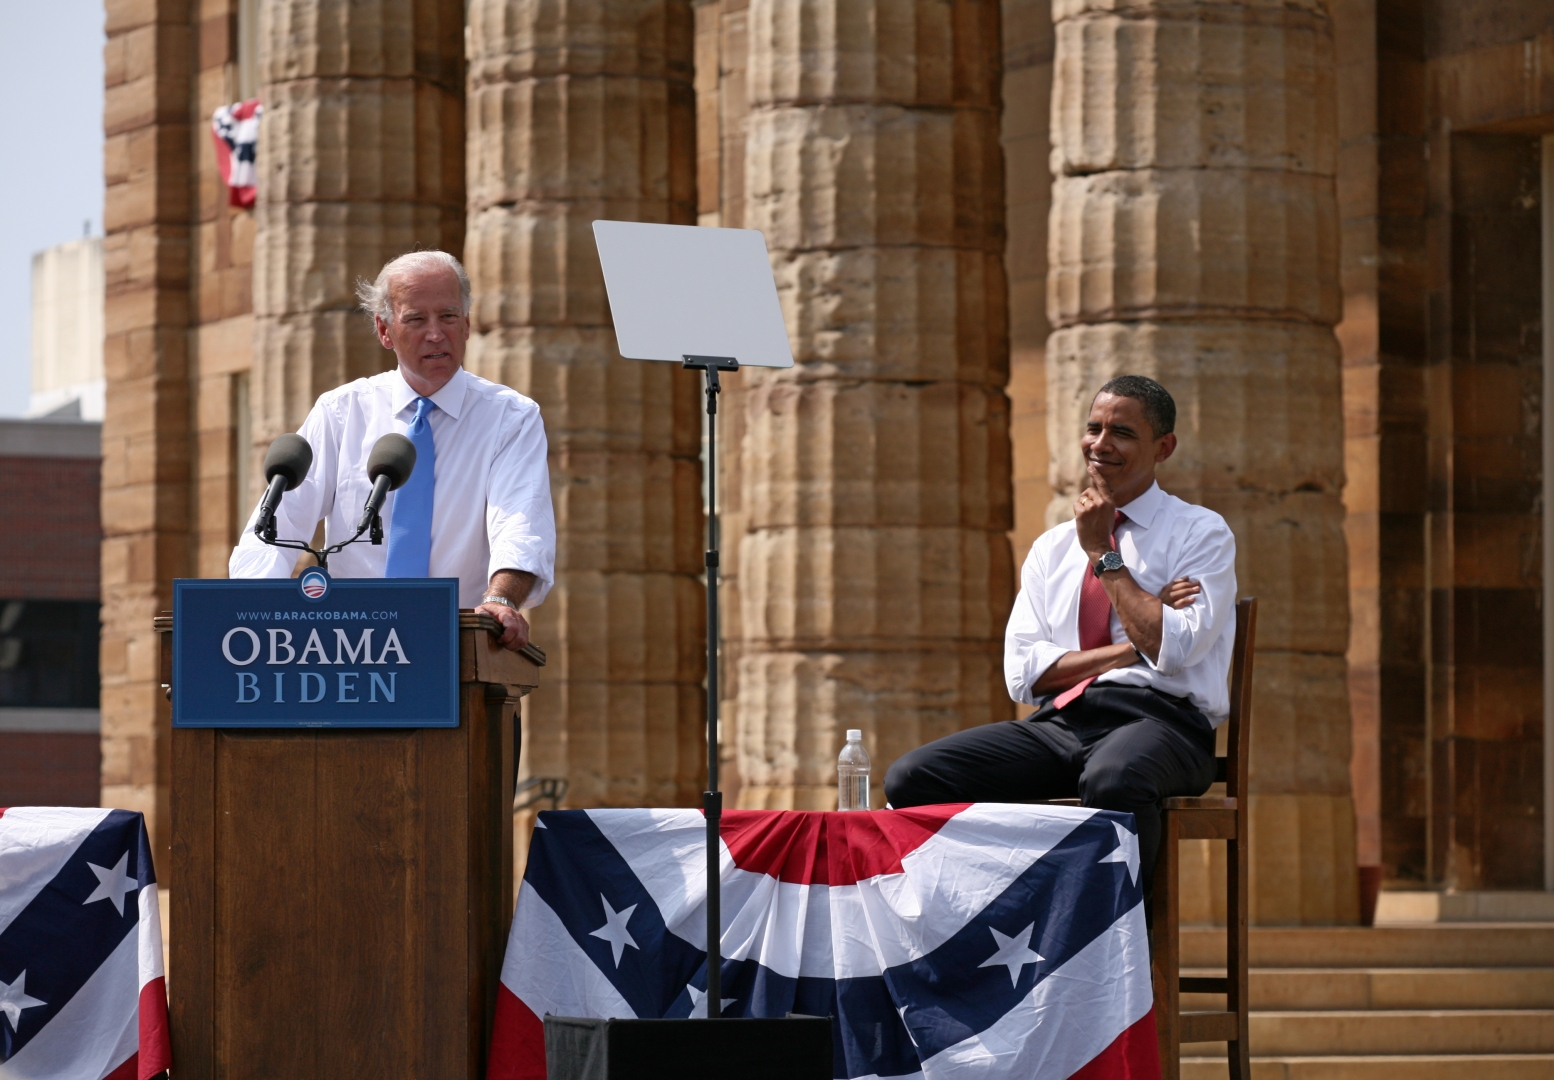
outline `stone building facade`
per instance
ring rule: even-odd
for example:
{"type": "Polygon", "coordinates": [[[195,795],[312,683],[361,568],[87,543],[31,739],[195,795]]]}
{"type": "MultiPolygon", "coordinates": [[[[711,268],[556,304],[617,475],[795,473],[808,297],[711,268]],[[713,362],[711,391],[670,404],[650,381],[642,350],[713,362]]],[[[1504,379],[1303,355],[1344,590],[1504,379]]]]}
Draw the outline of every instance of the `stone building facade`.
{"type": "Polygon", "coordinates": [[[1349,652],[1360,861],[1381,866],[1388,881],[1472,889],[1554,888],[1550,687],[1543,678],[1551,646],[1542,507],[1549,505],[1546,375],[1554,352],[1554,154],[1554,10],[1536,0],[1413,5],[1378,1],[1335,5],[1341,115],[1339,184],[1345,315],[1338,329],[1343,351],[1352,630],[1349,652]]]}
{"type": "MultiPolygon", "coordinates": [[[[694,805],[701,780],[699,412],[695,379],[669,365],[628,363],[617,356],[588,223],[599,217],[762,229],[798,362],[792,371],[744,371],[726,380],[722,434],[725,754],[733,797],[743,807],[829,807],[842,729],[863,727],[878,771],[923,739],[1015,714],[1001,683],[1001,637],[1021,558],[1037,534],[1066,515],[1081,475],[1076,440],[1093,387],[1123,370],[1157,375],[1179,398],[1183,449],[1162,475],[1168,489],[1223,512],[1239,535],[1241,588],[1262,598],[1253,747],[1254,917],[1268,923],[1354,922],[1357,864],[1381,865],[1388,880],[1488,889],[1543,882],[1542,371],[1539,223],[1551,181],[1542,135],[1554,132],[1554,14],[1534,0],[1399,4],[1370,0],[641,0],[108,0],[103,683],[104,800],[147,811],[165,848],[168,731],[150,624],[178,575],[217,575],[257,488],[259,455],[325,388],[387,366],[349,291],[396,252],[435,245],[465,256],[476,288],[469,367],[539,400],[546,418],[560,538],[557,590],[536,614],[535,637],[553,656],[545,688],[525,704],[524,771],[569,778],[569,805],[694,805]],[[253,85],[264,102],[256,210],[227,206],[205,128],[211,111],[253,85]]],[[[1189,852],[1188,880],[1202,886],[1223,870],[1204,845],[1189,852]]],[[[1186,918],[1216,915],[1200,886],[1186,918]]]]}

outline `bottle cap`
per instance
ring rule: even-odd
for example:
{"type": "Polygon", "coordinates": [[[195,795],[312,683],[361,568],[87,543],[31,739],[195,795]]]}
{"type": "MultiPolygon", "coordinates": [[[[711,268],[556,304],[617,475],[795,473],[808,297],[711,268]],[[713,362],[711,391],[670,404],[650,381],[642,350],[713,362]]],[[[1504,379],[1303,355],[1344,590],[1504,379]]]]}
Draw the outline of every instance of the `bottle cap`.
{"type": "Polygon", "coordinates": [[[861,729],[847,729],[846,735],[847,741],[851,742],[856,741],[861,741],[862,733],[861,729]]]}

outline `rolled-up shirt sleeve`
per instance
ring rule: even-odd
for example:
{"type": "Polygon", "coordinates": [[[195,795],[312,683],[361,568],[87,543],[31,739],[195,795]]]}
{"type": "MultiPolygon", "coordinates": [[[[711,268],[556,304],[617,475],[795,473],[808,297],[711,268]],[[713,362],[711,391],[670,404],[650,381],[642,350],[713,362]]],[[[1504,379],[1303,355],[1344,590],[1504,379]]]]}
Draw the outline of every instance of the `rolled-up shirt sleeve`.
{"type": "Polygon", "coordinates": [[[505,429],[489,473],[487,499],[487,524],[490,552],[488,577],[505,568],[532,573],[536,580],[524,606],[534,608],[544,600],[554,581],[556,534],[550,487],[547,440],[538,407],[511,409],[503,418],[505,429]]]}
{"type": "Polygon", "coordinates": [[[1043,585],[1047,577],[1046,553],[1039,540],[1033,547],[1022,568],[1021,584],[1006,631],[1005,652],[1005,673],[1008,690],[1013,700],[1035,705],[1034,685],[1052,664],[1070,650],[1054,642],[1047,616],[1043,585]]]}
{"type": "Polygon", "coordinates": [[[1180,561],[1173,567],[1172,577],[1186,577],[1199,581],[1202,590],[1195,602],[1180,610],[1163,606],[1161,642],[1158,658],[1151,666],[1163,676],[1173,676],[1205,659],[1215,643],[1226,630],[1234,625],[1237,588],[1235,573],[1235,538],[1227,525],[1217,519],[1195,521],[1192,531],[1182,544],[1180,561]]]}
{"type": "MultiPolygon", "coordinates": [[[[319,521],[331,512],[333,506],[338,459],[338,424],[331,424],[325,413],[327,406],[322,401],[314,406],[298,432],[313,449],[313,463],[303,482],[283,496],[276,513],[276,537],[311,542],[319,521]]],[[[264,543],[253,532],[260,506],[257,502],[229,559],[229,578],[284,578],[290,575],[301,553],[296,549],[275,547],[264,543]]]]}

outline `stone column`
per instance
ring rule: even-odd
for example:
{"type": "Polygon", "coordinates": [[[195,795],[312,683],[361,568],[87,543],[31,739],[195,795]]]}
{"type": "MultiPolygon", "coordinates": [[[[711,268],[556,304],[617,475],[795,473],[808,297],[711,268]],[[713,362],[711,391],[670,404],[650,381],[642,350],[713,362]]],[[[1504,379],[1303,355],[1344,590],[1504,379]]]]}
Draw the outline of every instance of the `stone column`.
{"type": "Polygon", "coordinates": [[[109,0],[106,7],[104,144],[105,198],[104,374],[110,388],[102,432],[102,591],[101,688],[103,805],[144,812],[159,865],[169,865],[168,800],[169,709],[160,688],[159,642],[151,621],[171,604],[171,578],[189,573],[191,462],[187,335],[189,321],[191,145],[189,114],[194,36],[186,2],[109,0]]]}
{"type": "Polygon", "coordinates": [[[1353,809],[1349,788],[1350,726],[1344,657],[1348,631],[1340,358],[1332,328],[1339,317],[1334,58],[1330,17],[1324,0],[1275,4],[1259,0],[1058,0],[1052,133],[1054,185],[1049,256],[1049,396],[1056,502],[1071,502],[1083,474],[1076,443],[1091,397],[1105,378],[1128,371],[1158,377],[1178,399],[1181,448],[1162,473],[1163,487],[1224,514],[1237,535],[1240,592],[1261,598],[1252,735],[1252,912],[1260,923],[1344,923],[1357,919],[1353,809]]]}
{"type": "Polygon", "coordinates": [[[353,287],[357,277],[373,278],[387,259],[420,246],[461,253],[464,225],[464,15],[461,0],[265,0],[260,15],[260,94],[265,106],[258,151],[259,187],[254,243],[253,433],[257,455],[279,433],[296,429],[320,392],[393,366],[393,355],[378,345],[357,305],[353,287]]]}
{"type": "MultiPolygon", "coordinates": [[[[748,108],[748,0],[696,0],[697,183],[698,223],[707,227],[744,228],[744,123],[748,108]]],[[[738,806],[743,782],[739,769],[739,732],[738,699],[742,627],[742,610],[738,539],[744,535],[742,446],[745,414],[743,377],[724,378],[719,415],[719,519],[724,541],[720,554],[720,617],[722,670],[719,683],[721,739],[720,780],[725,806],[738,806]]]]}
{"type": "Polygon", "coordinates": [[[468,264],[476,291],[470,370],[532,396],[544,410],[558,529],[557,585],[535,616],[534,637],[550,657],[544,690],[525,701],[522,776],[566,776],[572,806],[695,806],[704,780],[704,617],[701,585],[700,402],[697,379],[676,364],[621,359],[617,350],[590,223],[599,218],[695,224],[694,97],[692,87],[692,13],[688,0],[625,4],[601,0],[475,0],[470,9],[468,264]]]}
{"type": "Polygon", "coordinates": [[[740,371],[745,406],[742,469],[744,529],[739,555],[743,637],[738,677],[742,806],[833,808],[836,760],[845,727],[863,728],[877,778],[904,751],[930,739],[1009,714],[999,654],[1012,591],[1007,319],[1003,243],[1003,166],[999,142],[999,6],[996,0],[752,0],[748,14],[749,56],[744,225],[765,232],[798,364],[789,371],[740,371]]]}
{"type": "Polygon", "coordinates": [[[1051,0],[1002,0],[1003,83],[1002,141],[1005,157],[1007,236],[1006,265],[1009,295],[1011,438],[1013,453],[1014,527],[1011,537],[1016,568],[1023,562],[1033,542],[1047,527],[1046,516],[1052,497],[1047,432],[1046,343],[1051,329],[1046,316],[1047,233],[1051,193],[1049,129],[1054,48],[1051,0]]]}

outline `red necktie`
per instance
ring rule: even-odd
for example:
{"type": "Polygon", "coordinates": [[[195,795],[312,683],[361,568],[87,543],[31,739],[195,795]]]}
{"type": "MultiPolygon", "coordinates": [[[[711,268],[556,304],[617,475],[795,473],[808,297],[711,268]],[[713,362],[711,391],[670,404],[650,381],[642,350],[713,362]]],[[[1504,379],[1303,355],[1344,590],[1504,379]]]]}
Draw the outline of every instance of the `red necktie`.
{"type": "MultiPolygon", "coordinates": [[[[1091,566],[1082,580],[1078,616],[1079,650],[1090,650],[1112,644],[1110,626],[1112,606],[1103,584],[1091,566]]],[[[1055,707],[1061,709],[1081,695],[1095,678],[1091,677],[1060,693],[1054,700],[1055,707]]],[[[1115,515],[1110,545],[1116,551],[1115,531],[1126,516],[1120,509],[1115,515]]]]}

